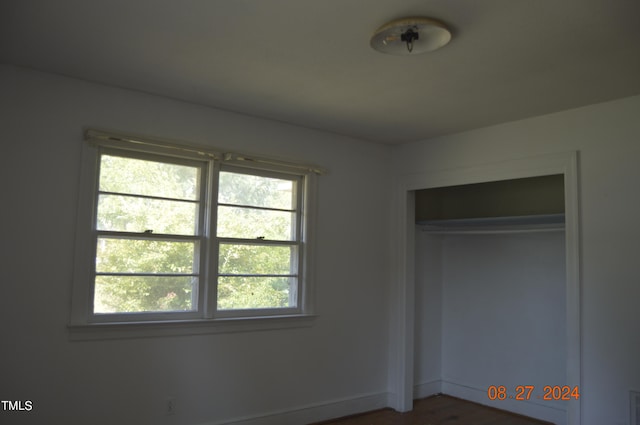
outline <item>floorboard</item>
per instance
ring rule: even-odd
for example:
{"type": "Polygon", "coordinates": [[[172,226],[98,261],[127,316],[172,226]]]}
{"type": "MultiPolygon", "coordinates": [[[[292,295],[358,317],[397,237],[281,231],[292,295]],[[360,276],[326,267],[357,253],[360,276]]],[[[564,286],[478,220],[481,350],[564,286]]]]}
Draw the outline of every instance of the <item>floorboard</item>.
{"type": "Polygon", "coordinates": [[[390,409],[383,409],[358,415],[318,423],[313,425],[554,425],[550,423],[482,405],[446,395],[436,395],[414,401],[414,408],[411,412],[400,413],[390,409]]]}

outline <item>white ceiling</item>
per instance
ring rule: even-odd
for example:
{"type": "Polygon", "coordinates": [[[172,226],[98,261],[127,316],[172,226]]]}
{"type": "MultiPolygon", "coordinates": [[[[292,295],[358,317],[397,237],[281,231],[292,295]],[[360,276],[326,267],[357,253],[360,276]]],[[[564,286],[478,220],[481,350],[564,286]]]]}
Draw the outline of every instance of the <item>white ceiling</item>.
{"type": "Polygon", "coordinates": [[[0,5],[0,62],[52,72],[92,81],[127,88],[384,143],[402,143],[640,94],[640,0],[625,0],[247,0],[1,0],[0,5]],[[390,56],[372,51],[368,42],[374,30],[391,19],[413,15],[434,17],[447,23],[453,31],[453,41],[443,49],[418,56],[390,56]]]}

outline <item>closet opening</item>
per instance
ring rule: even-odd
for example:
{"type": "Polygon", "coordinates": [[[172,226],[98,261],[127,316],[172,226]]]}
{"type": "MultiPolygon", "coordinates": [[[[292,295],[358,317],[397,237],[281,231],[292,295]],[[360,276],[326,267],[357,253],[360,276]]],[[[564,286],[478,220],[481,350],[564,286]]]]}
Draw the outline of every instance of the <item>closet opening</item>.
{"type": "Polygon", "coordinates": [[[425,189],[415,191],[415,335],[414,378],[416,386],[415,399],[426,395],[438,388],[442,393],[564,425],[566,400],[543,400],[545,386],[563,386],[566,378],[566,321],[564,219],[564,180],[562,174],[425,189]]]}
{"type": "Polygon", "coordinates": [[[579,237],[577,152],[520,159],[464,169],[453,169],[409,175],[399,182],[398,220],[401,231],[398,238],[397,330],[394,337],[392,378],[395,384],[394,409],[401,411],[411,410],[414,399],[442,393],[561,425],[580,425],[581,341],[580,320],[579,237]],[[569,399],[561,396],[566,386],[571,389],[569,399]]]}

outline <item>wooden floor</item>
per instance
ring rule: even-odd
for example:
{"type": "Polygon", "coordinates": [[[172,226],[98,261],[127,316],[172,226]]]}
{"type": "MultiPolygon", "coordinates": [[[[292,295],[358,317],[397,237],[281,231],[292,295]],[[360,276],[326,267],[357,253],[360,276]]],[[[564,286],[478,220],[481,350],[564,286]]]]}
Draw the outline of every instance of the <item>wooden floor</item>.
{"type": "Polygon", "coordinates": [[[319,423],[315,425],[440,425],[552,425],[551,423],[530,418],[501,410],[488,407],[446,395],[436,395],[427,398],[415,401],[413,411],[405,413],[399,413],[389,409],[383,409],[372,412],[319,423]]]}

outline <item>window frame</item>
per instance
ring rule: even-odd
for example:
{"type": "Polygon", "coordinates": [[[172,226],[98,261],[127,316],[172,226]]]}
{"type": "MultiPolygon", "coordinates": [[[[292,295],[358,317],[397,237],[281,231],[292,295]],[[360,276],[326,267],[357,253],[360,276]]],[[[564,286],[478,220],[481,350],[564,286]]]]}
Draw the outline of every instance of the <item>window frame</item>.
{"type": "MultiPolygon", "coordinates": [[[[177,143],[160,140],[118,135],[90,130],[84,135],[87,142],[83,142],[76,238],[76,249],[69,328],[79,339],[94,338],[93,330],[86,334],[89,328],[110,328],[109,334],[116,338],[126,329],[139,328],[132,335],[145,336],[154,324],[157,329],[152,332],[158,335],[180,333],[201,333],[265,328],[265,320],[273,322],[275,327],[306,326],[309,322],[301,319],[314,317],[312,290],[311,244],[316,178],[322,171],[317,167],[231,153],[224,153],[208,147],[177,143]],[[200,187],[198,231],[194,238],[199,239],[199,280],[197,301],[193,312],[93,313],[97,238],[101,232],[97,230],[97,213],[101,155],[106,153],[141,159],[200,167],[200,187]],[[297,302],[295,307],[256,309],[240,309],[218,310],[217,305],[218,251],[222,239],[216,236],[219,175],[221,170],[297,181],[297,252],[298,267],[297,302]],[[253,322],[248,325],[238,325],[245,321],[253,322]]],[[[267,240],[258,242],[268,244],[274,241],[267,240]]]]}
{"type": "Polygon", "coordinates": [[[206,278],[206,261],[202,259],[207,257],[208,248],[207,235],[207,205],[210,188],[208,175],[211,173],[209,161],[163,155],[102,146],[97,146],[97,169],[94,178],[95,184],[92,213],[91,242],[91,255],[89,285],[89,301],[90,321],[98,323],[170,320],[193,319],[201,317],[205,304],[201,294],[205,294],[206,278]],[[95,278],[102,273],[96,270],[97,247],[98,239],[102,236],[112,236],[132,240],[161,240],[170,239],[186,241],[195,241],[198,249],[194,249],[194,262],[197,262],[198,274],[198,284],[196,290],[196,301],[193,310],[185,311],[159,311],[115,313],[95,313],[94,309],[95,291],[95,278]],[[103,155],[107,155],[162,163],[195,167],[199,168],[198,209],[198,216],[194,235],[163,234],[98,230],[98,205],[101,192],[99,186],[101,173],[100,164],[103,155]]]}
{"type": "MultiPolygon", "coordinates": [[[[294,181],[295,189],[295,238],[290,241],[257,238],[253,239],[245,238],[223,237],[212,235],[215,246],[214,250],[215,258],[216,271],[215,276],[220,277],[217,260],[221,243],[236,244],[243,244],[261,246],[293,246],[297,248],[297,253],[295,265],[297,270],[293,274],[297,281],[294,307],[241,309],[217,309],[217,290],[215,292],[215,298],[213,310],[216,317],[225,318],[282,315],[295,315],[303,313],[303,300],[304,292],[301,287],[304,275],[304,261],[300,261],[304,256],[305,247],[302,239],[305,233],[304,206],[306,192],[304,188],[305,179],[303,175],[248,168],[235,165],[229,165],[222,163],[218,172],[228,172],[263,177],[294,181]]],[[[216,199],[216,207],[222,204],[216,199]]],[[[219,208],[214,208],[217,213],[219,208]]],[[[221,187],[218,182],[217,187],[221,187]]],[[[222,203],[223,206],[229,205],[222,203]]],[[[214,287],[217,288],[217,282],[214,287]]]]}

